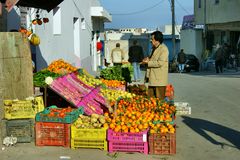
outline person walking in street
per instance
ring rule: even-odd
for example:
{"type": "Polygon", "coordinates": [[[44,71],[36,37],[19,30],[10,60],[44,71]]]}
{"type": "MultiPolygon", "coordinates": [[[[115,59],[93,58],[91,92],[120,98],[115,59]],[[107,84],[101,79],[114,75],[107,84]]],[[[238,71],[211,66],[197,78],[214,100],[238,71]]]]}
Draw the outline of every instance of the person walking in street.
{"type": "Polygon", "coordinates": [[[186,60],[186,56],[183,49],[181,49],[181,50],[178,54],[177,60],[178,62],[179,73],[182,73],[184,70],[186,60]]]}
{"type": "Polygon", "coordinates": [[[152,52],[152,54],[148,57],[144,58],[142,63],[147,65],[146,79],[148,82],[148,96],[153,97],[157,97],[163,100],[165,98],[165,94],[166,86],[168,83],[168,60],[169,52],[167,47],[163,42],[163,36],[162,32],[158,31],[156,31],[151,34],[152,52]]]}
{"type": "Polygon", "coordinates": [[[133,80],[134,82],[139,81],[140,81],[141,76],[140,63],[140,61],[141,63],[144,57],[143,50],[143,48],[139,45],[137,44],[137,40],[134,40],[133,43],[133,47],[132,45],[129,49],[129,61],[132,65],[134,70],[134,80],[133,80]]]}
{"type": "Polygon", "coordinates": [[[116,43],[116,48],[113,49],[111,53],[111,59],[114,66],[121,66],[122,64],[123,58],[124,60],[124,53],[122,49],[120,47],[120,43],[116,43]]]}
{"type": "Polygon", "coordinates": [[[222,74],[223,72],[223,68],[224,56],[224,52],[222,47],[218,44],[217,43],[216,48],[215,61],[215,65],[216,73],[219,73],[219,70],[222,74]]]}
{"type": "Polygon", "coordinates": [[[209,54],[209,50],[207,49],[202,53],[201,60],[202,60],[201,65],[201,70],[205,71],[206,69],[207,71],[208,66],[207,65],[207,61],[209,54]]]}

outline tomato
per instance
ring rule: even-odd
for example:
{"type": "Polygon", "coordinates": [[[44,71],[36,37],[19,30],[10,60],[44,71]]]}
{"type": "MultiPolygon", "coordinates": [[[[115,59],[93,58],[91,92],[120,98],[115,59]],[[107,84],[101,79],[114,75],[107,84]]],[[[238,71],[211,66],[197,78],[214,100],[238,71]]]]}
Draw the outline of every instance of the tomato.
{"type": "Polygon", "coordinates": [[[61,112],[57,115],[61,118],[63,118],[67,115],[63,112],[61,112]]]}
{"type": "Polygon", "coordinates": [[[55,113],[51,111],[48,115],[50,117],[54,117],[55,115],[55,113]]]}

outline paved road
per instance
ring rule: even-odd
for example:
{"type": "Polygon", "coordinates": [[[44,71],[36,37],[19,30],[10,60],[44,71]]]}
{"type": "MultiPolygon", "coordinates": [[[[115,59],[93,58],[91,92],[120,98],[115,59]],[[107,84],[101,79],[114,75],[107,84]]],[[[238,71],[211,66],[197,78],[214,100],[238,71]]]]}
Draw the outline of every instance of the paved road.
{"type": "Polygon", "coordinates": [[[192,114],[188,116],[177,117],[177,154],[174,159],[183,160],[200,160],[204,159],[209,160],[236,160],[240,158],[240,127],[239,123],[240,103],[240,78],[239,73],[231,72],[227,72],[223,74],[217,74],[209,72],[204,73],[182,74],[170,74],[170,81],[175,85],[175,101],[184,101],[188,102],[192,108],[192,114]]]}
{"type": "MultiPolygon", "coordinates": [[[[203,72],[201,73],[197,73],[183,74],[173,73],[169,75],[169,81],[175,86],[175,101],[182,102],[188,102],[192,108],[192,114],[187,116],[178,116],[176,121],[177,125],[177,154],[172,156],[167,156],[145,155],[138,153],[133,154],[119,153],[116,159],[121,160],[131,159],[132,160],[187,160],[240,160],[240,120],[239,116],[240,110],[240,74],[233,72],[227,72],[223,74],[216,75],[215,73],[207,72],[203,72]]],[[[60,147],[35,147],[33,142],[30,144],[19,144],[15,147],[7,148],[0,152],[1,160],[14,160],[18,159],[25,160],[58,160],[61,155],[70,156],[72,160],[100,160],[113,159],[104,151],[93,149],[79,149],[77,150],[67,149],[60,147]]]]}

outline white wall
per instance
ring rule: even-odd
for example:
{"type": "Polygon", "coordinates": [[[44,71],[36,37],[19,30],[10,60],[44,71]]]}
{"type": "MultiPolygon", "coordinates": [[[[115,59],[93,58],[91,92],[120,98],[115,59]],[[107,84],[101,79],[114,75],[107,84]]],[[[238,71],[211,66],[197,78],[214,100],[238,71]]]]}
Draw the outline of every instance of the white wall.
{"type": "Polygon", "coordinates": [[[90,12],[89,12],[91,5],[90,1],[79,0],[81,1],[74,0],[75,4],[71,0],[67,0],[62,2],[59,6],[61,9],[61,34],[53,34],[53,11],[49,12],[44,11],[39,15],[49,18],[49,23],[44,24],[40,26],[38,24],[36,27],[36,32],[40,37],[42,41],[36,51],[37,59],[37,66],[38,70],[44,68],[48,64],[57,59],[62,58],[73,65],[86,68],[88,70],[92,69],[89,63],[91,62],[90,51],[92,28],[90,12]],[[79,46],[80,51],[78,54],[74,52],[74,17],[80,20],[84,18],[86,22],[85,29],[82,29],[80,23],[79,35],[81,44],[80,42],[79,46]]]}
{"type": "Polygon", "coordinates": [[[201,59],[201,55],[203,51],[202,40],[202,32],[203,31],[199,30],[186,29],[181,31],[181,35],[180,48],[184,50],[186,54],[193,54],[197,56],[199,60],[201,59]]]}

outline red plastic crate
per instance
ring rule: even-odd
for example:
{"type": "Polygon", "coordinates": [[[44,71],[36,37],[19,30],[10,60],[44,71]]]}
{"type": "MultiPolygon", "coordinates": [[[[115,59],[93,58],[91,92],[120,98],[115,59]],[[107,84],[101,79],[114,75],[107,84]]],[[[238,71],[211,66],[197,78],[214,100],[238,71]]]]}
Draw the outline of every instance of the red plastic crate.
{"type": "Polygon", "coordinates": [[[176,133],[167,133],[163,134],[159,133],[149,134],[149,154],[164,155],[176,154],[176,133]]]}
{"type": "Polygon", "coordinates": [[[109,152],[140,152],[146,154],[148,154],[148,147],[147,136],[148,130],[142,132],[136,133],[130,133],[114,132],[113,130],[109,129],[108,128],[108,133],[107,138],[109,145],[109,152]]]}
{"type": "Polygon", "coordinates": [[[57,146],[70,147],[70,128],[71,124],[58,123],[42,122],[36,122],[35,126],[36,134],[36,146],[57,146]]]}

